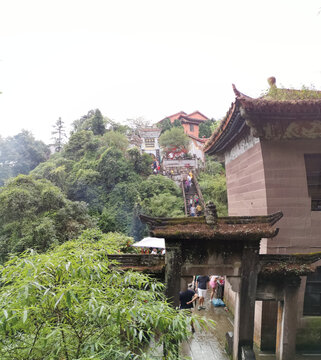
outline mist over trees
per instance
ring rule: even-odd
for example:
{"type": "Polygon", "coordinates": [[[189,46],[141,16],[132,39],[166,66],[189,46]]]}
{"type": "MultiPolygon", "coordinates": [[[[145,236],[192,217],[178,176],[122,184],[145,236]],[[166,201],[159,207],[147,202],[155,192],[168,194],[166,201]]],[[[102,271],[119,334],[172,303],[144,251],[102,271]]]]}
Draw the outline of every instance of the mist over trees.
{"type": "Polygon", "coordinates": [[[20,133],[12,137],[2,138],[0,136],[0,187],[4,184],[7,179],[14,177],[20,174],[27,174],[40,163],[45,161],[49,158],[50,152],[49,147],[43,142],[35,139],[33,135],[28,130],[22,130],[20,133]]]}
{"type": "MultiPolygon", "coordinates": [[[[43,252],[52,246],[74,238],[85,228],[95,226],[105,232],[119,232],[139,240],[146,234],[146,226],[140,222],[139,214],[144,213],[156,216],[176,216],[183,215],[183,204],[179,188],[171,180],[160,177],[151,176],[152,157],[134,147],[130,148],[126,133],[129,129],[107,121],[98,109],[89,111],[86,115],[74,122],[73,130],[69,139],[57,152],[48,158],[49,152],[40,152],[49,148],[34,139],[30,133],[24,132],[1,143],[2,148],[8,150],[2,153],[3,159],[9,155],[9,145],[21,149],[21,145],[29,151],[14,154],[28,161],[16,162],[10,174],[32,171],[29,176],[14,178],[0,189],[1,202],[0,207],[0,258],[5,259],[9,253],[18,253],[30,248],[43,252]]],[[[64,129],[60,118],[56,124],[58,133],[64,129]]],[[[139,122],[134,121],[132,131],[139,122]]]]}

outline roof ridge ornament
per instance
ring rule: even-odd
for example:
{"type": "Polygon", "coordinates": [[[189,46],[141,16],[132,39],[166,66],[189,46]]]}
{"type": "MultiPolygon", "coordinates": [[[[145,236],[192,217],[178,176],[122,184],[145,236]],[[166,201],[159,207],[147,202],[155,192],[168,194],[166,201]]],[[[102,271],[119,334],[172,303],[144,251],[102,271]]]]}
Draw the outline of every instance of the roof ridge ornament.
{"type": "Polygon", "coordinates": [[[267,79],[268,83],[271,88],[274,87],[276,87],[276,78],[273,76],[272,76],[267,79]]]}
{"type": "Polygon", "coordinates": [[[211,201],[210,201],[206,204],[205,211],[205,215],[206,223],[213,226],[217,225],[217,218],[218,220],[217,212],[215,204],[211,201]]]}
{"type": "Polygon", "coordinates": [[[232,84],[232,87],[234,92],[236,96],[236,97],[240,97],[242,95],[240,91],[238,90],[237,89],[235,85],[236,84],[232,84]]]}

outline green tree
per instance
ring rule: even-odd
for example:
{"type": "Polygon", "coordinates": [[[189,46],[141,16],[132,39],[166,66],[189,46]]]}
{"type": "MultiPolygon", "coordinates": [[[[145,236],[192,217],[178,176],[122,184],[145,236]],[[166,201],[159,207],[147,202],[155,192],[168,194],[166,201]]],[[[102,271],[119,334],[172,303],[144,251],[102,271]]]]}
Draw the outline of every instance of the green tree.
{"type": "Polygon", "coordinates": [[[212,201],[216,205],[217,211],[219,216],[227,216],[227,192],[226,183],[225,170],[221,163],[220,163],[209,158],[206,161],[206,166],[204,170],[198,175],[198,180],[205,202],[212,201]]]}
{"type": "Polygon", "coordinates": [[[175,119],[172,125],[174,127],[176,127],[183,128],[183,127],[179,119],[175,119]]]}
{"type": "Polygon", "coordinates": [[[188,150],[190,142],[190,141],[189,137],[185,134],[183,129],[178,127],[175,127],[165,132],[160,136],[159,141],[160,144],[163,149],[171,149],[173,148],[184,149],[188,150]]]}
{"type": "Polygon", "coordinates": [[[152,159],[151,155],[146,153],[141,154],[139,149],[135,147],[133,148],[132,148],[127,151],[127,155],[129,160],[129,162],[132,166],[133,170],[138,174],[142,175],[143,176],[147,176],[151,174],[152,172],[151,165],[153,160],[152,159]]]}
{"type": "Polygon", "coordinates": [[[93,131],[94,135],[102,135],[104,134],[106,130],[105,126],[105,122],[101,113],[99,109],[96,109],[93,117],[92,118],[91,130],[93,131]]]}
{"type": "Polygon", "coordinates": [[[64,153],[67,158],[74,160],[78,160],[86,154],[84,153],[91,151],[95,151],[99,146],[99,141],[95,137],[92,131],[84,130],[80,130],[80,131],[73,133],[70,138],[64,149],[64,153]]]}
{"type": "Polygon", "coordinates": [[[109,131],[104,134],[104,135],[102,139],[102,145],[103,145],[107,147],[112,147],[116,149],[118,149],[124,152],[126,151],[129,145],[129,143],[127,137],[123,134],[117,131],[109,131]]]}
{"type": "Polygon", "coordinates": [[[63,242],[77,236],[80,231],[87,227],[91,227],[93,224],[91,219],[87,213],[87,209],[84,203],[78,203],[68,200],[61,191],[61,190],[46,180],[35,180],[30,176],[20,175],[7,183],[0,191],[0,259],[4,260],[9,253],[19,253],[31,247],[40,251],[45,251],[53,244],[63,242]]]}
{"type": "Polygon", "coordinates": [[[130,172],[128,164],[121,151],[117,149],[113,148],[108,148],[101,156],[97,168],[101,176],[104,186],[110,189],[114,187],[117,183],[121,181],[125,181],[128,177],[130,172]]]}
{"type": "Polygon", "coordinates": [[[54,140],[55,151],[58,152],[59,152],[62,150],[64,142],[64,140],[66,137],[64,125],[64,123],[59,116],[59,119],[58,119],[53,127],[54,129],[51,134],[53,135],[52,139],[54,140]]]}
{"type": "Polygon", "coordinates": [[[79,119],[74,121],[72,124],[73,129],[71,133],[73,134],[79,131],[85,130],[86,131],[91,131],[96,135],[103,135],[106,130],[106,126],[107,120],[104,119],[99,109],[95,109],[97,110],[90,110],[87,114],[83,116],[79,119]]]}
{"type": "Polygon", "coordinates": [[[169,118],[167,118],[157,124],[157,127],[161,129],[161,134],[162,134],[168,130],[170,130],[173,126],[169,118]]]}
{"type": "MultiPolygon", "coordinates": [[[[0,354],[1,360],[22,359],[40,360],[45,359],[97,359],[122,360],[137,359],[154,359],[160,346],[165,343],[169,351],[168,360],[176,359],[173,344],[187,339],[190,335],[190,324],[193,319],[182,311],[178,312],[168,304],[163,292],[164,285],[141,273],[129,271],[124,272],[116,268],[108,259],[108,254],[114,253],[119,246],[119,242],[124,243],[127,239],[116,234],[103,235],[98,232],[88,232],[76,240],[67,242],[45,254],[25,253],[8,261],[1,270],[2,285],[0,289],[0,335],[1,341],[0,354]],[[145,346],[152,340],[153,346],[145,346]]],[[[194,322],[205,326],[205,321],[194,316],[194,322]]]]}
{"type": "Polygon", "coordinates": [[[184,205],[181,190],[176,184],[175,182],[168,178],[160,175],[152,175],[146,180],[141,183],[139,187],[139,191],[141,202],[141,211],[145,214],[153,216],[163,216],[170,217],[183,216],[184,214],[183,209],[184,205]]]}
{"type": "Polygon", "coordinates": [[[208,138],[212,135],[213,129],[213,127],[216,122],[214,119],[213,119],[200,123],[199,128],[199,137],[201,138],[203,137],[208,138]]]}

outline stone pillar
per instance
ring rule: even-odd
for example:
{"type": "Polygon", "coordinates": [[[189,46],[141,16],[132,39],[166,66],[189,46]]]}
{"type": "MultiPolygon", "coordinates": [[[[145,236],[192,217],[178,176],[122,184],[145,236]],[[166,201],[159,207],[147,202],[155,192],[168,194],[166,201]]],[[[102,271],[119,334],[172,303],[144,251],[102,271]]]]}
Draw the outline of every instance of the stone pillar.
{"type": "Polygon", "coordinates": [[[165,238],[166,254],[166,259],[165,282],[165,294],[174,307],[179,307],[179,293],[181,289],[181,275],[182,257],[181,242],[168,242],[165,238]]]}
{"type": "Polygon", "coordinates": [[[294,279],[286,279],[284,287],[284,300],[278,302],[277,334],[276,345],[276,360],[293,360],[295,357],[296,338],[297,320],[297,308],[299,291],[300,283],[300,278],[298,277],[294,279]]]}
{"type": "Polygon", "coordinates": [[[253,349],[254,321],[255,302],[256,296],[257,281],[259,258],[259,241],[252,241],[254,242],[244,244],[242,256],[242,264],[239,291],[237,292],[235,308],[234,328],[233,345],[233,360],[241,360],[241,348],[244,347],[251,350],[253,349]]]}

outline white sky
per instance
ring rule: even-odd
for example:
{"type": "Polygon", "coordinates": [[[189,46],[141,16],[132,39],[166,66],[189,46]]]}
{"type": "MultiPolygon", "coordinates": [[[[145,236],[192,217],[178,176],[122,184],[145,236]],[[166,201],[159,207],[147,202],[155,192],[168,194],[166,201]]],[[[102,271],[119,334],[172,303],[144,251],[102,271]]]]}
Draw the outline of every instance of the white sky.
{"type": "Polygon", "coordinates": [[[53,124],[60,116],[67,126],[92,109],[99,108],[103,115],[121,123],[128,118],[143,117],[154,122],[182,110],[188,113],[197,110],[211,118],[219,119],[224,116],[234,98],[232,83],[242,92],[250,96],[256,97],[269,87],[266,80],[269,76],[276,76],[278,86],[299,88],[303,85],[312,85],[321,90],[321,0],[144,0],[0,0],[0,107],[0,135],[5,137],[17,134],[23,128],[29,130],[39,139],[49,143],[53,124]]]}

